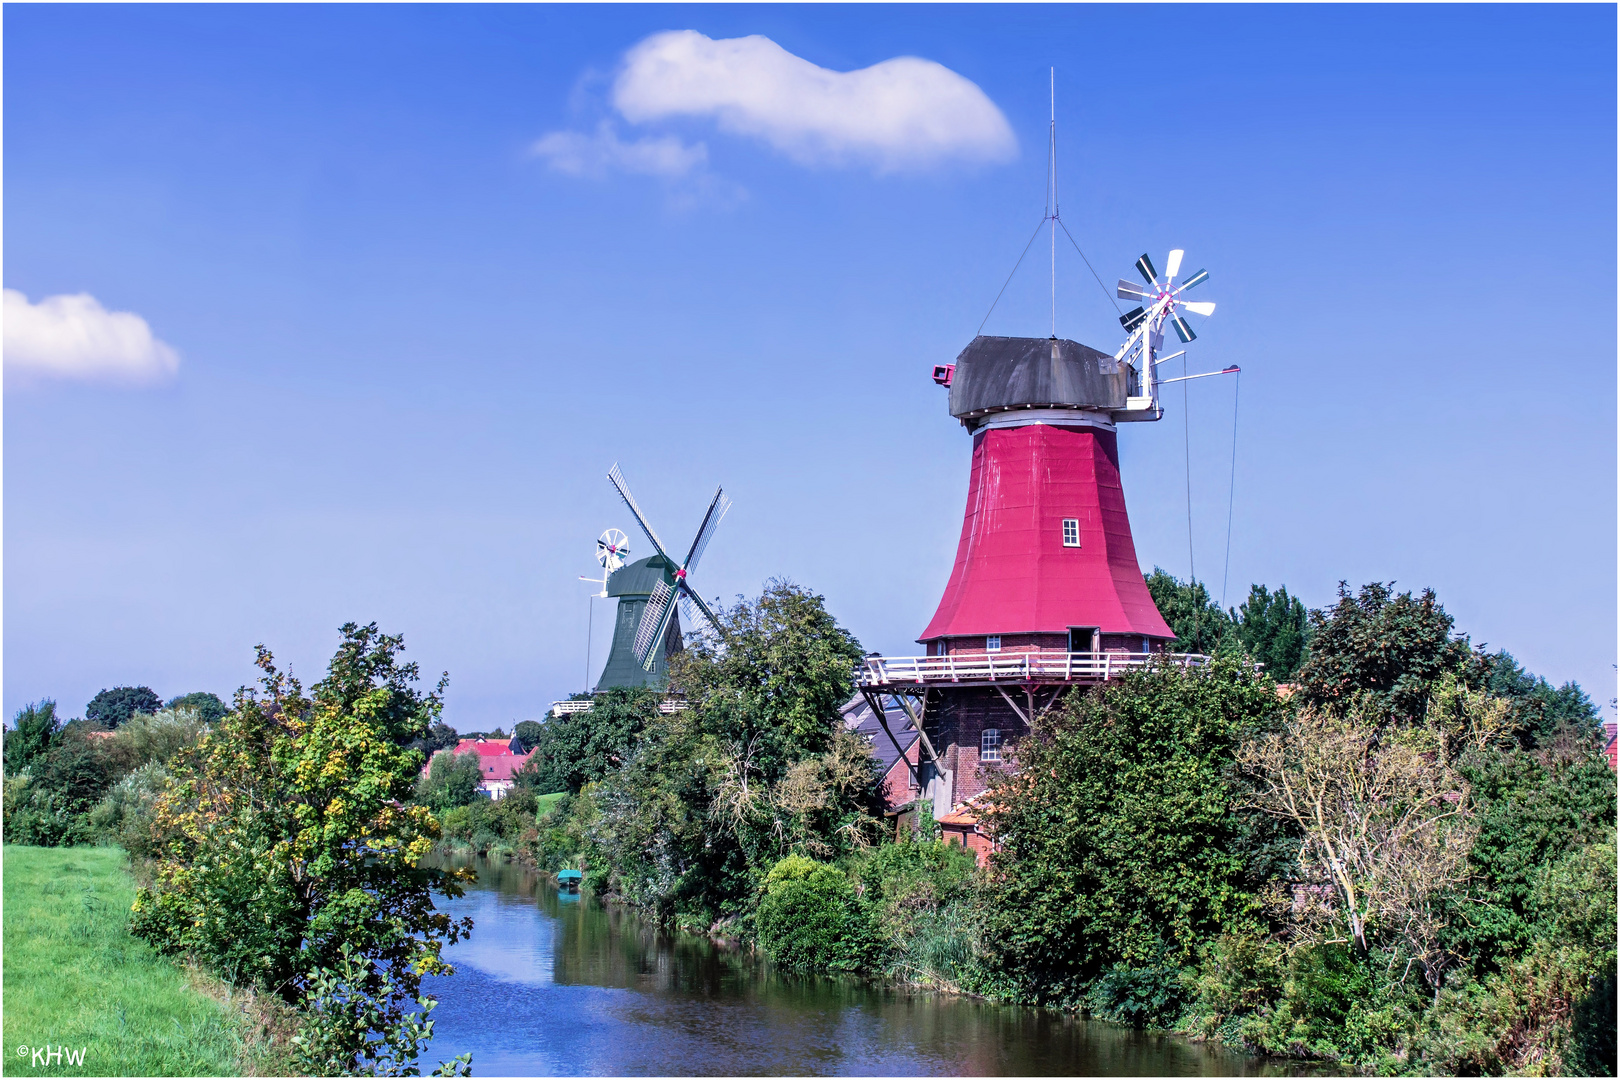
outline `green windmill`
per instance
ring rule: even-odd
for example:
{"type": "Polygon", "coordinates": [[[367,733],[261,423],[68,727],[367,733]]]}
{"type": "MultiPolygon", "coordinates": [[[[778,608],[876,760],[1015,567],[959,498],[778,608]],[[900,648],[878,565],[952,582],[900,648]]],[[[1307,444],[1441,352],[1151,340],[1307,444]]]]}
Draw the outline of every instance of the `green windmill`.
{"type": "Polygon", "coordinates": [[[656,551],[654,555],[624,566],[621,557],[629,552],[622,535],[604,534],[597,553],[605,572],[603,595],[619,597],[610,654],[594,692],[616,687],[650,687],[661,690],[667,683],[667,658],[684,647],[679,610],[685,608],[688,622],[693,622],[693,608],[717,634],[720,628],[717,617],[691,585],[689,577],[731,503],[718,488],[684,561],[678,563],[669,555],[632,496],[616,463],[608,476],[656,551]]]}

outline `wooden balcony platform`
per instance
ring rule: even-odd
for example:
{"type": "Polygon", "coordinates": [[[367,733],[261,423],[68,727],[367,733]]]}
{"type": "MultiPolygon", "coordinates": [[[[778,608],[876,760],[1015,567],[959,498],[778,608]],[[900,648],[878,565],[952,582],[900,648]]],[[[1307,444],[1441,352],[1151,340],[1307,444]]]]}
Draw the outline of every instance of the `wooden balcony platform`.
{"type": "Polygon", "coordinates": [[[867,657],[858,673],[860,688],[882,692],[915,690],[922,687],[1088,684],[1097,684],[1154,663],[1168,663],[1185,667],[1201,666],[1211,658],[1201,654],[1029,651],[1023,652],[977,653],[912,657],[867,657]]]}

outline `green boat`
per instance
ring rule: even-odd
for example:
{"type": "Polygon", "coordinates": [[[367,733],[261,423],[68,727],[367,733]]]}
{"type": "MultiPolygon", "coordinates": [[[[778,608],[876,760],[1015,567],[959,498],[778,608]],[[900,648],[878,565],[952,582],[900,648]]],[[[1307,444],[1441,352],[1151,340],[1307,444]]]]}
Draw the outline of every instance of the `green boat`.
{"type": "Polygon", "coordinates": [[[565,889],[569,892],[578,892],[582,878],[582,871],[575,869],[564,869],[557,872],[557,880],[559,888],[565,889]]]}

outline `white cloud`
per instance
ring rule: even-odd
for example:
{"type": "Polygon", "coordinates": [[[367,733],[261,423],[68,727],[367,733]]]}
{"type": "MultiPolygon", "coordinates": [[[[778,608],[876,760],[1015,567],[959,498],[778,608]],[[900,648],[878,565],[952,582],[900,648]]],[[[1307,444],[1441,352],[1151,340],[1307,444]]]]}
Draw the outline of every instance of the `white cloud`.
{"type": "Polygon", "coordinates": [[[573,176],[599,176],[611,171],[618,171],[667,177],[681,177],[701,168],[707,163],[707,147],[702,143],[688,145],[675,136],[646,137],[627,142],[620,139],[610,123],[603,120],[594,135],[566,131],[552,132],[539,140],[531,147],[534,154],[545,159],[554,170],[573,176]]]}
{"type": "Polygon", "coordinates": [[[761,138],[799,163],[809,165],[871,164],[883,172],[923,169],[950,160],[985,162],[1005,160],[1016,154],[1017,142],[1005,117],[976,84],[934,61],[901,56],[852,72],[832,71],[795,56],[764,36],[716,40],[692,30],[655,33],[630,49],[613,88],[613,104],[626,119],[639,123],[679,117],[713,118],[722,131],[761,138]]]}
{"type": "Polygon", "coordinates": [[[129,312],[109,312],[90,294],[50,296],[33,305],[21,291],[3,289],[3,356],[7,374],[35,377],[135,383],[156,381],[176,374],[180,358],[174,349],[156,338],[144,318],[129,312]]]}

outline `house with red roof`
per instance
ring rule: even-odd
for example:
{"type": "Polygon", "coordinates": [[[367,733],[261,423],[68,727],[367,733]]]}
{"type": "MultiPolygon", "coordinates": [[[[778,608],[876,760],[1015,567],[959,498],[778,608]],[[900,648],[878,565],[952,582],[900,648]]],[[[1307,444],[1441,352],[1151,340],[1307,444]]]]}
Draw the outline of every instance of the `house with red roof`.
{"type": "MultiPolygon", "coordinates": [[[[442,750],[438,753],[456,755],[477,754],[479,761],[481,778],[480,791],[492,799],[500,799],[510,792],[515,783],[515,775],[529,760],[534,751],[524,751],[521,741],[515,735],[508,740],[492,740],[481,737],[462,739],[453,750],[442,750]]],[[[430,772],[430,761],[423,769],[424,777],[430,772]]]]}

